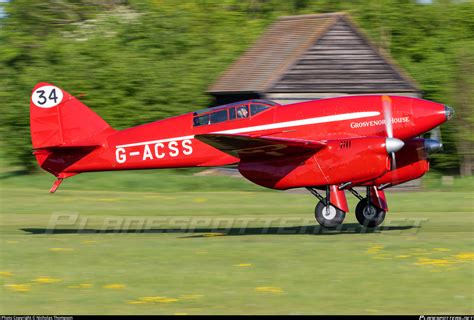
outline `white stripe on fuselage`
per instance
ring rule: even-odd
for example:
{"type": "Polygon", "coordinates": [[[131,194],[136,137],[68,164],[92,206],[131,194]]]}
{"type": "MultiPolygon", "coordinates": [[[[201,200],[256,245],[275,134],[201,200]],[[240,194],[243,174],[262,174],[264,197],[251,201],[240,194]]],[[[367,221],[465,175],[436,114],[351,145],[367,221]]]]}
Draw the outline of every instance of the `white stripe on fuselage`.
{"type": "Polygon", "coordinates": [[[225,134],[245,133],[255,131],[260,131],[264,130],[300,126],[314,124],[331,122],[362,118],[376,116],[380,115],[380,112],[358,112],[354,113],[350,113],[335,115],[312,118],[282,122],[256,126],[221,131],[212,133],[225,134]]]}
{"type": "MultiPolygon", "coordinates": [[[[272,129],[286,128],[298,126],[308,125],[355,119],[371,117],[380,115],[380,112],[373,111],[375,112],[359,112],[334,115],[289,121],[256,126],[233,129],[214,132],[209,132],[212,134],[229,134],[246,133],[256,131],[260,131],[272,129]]],[[[116,146],[116,148],[122,147],[128,147],[167,142],[184,140],[189,139],[193,139],[195,135],[190,135],[188,136],[184,136],[164,139],[120,145],[116,146]]]]}

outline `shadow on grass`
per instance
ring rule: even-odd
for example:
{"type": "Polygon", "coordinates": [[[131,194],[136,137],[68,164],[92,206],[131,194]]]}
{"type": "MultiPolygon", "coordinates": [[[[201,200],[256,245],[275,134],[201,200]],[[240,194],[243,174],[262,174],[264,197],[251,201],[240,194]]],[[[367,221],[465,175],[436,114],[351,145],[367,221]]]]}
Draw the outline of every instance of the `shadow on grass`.
{"type": "Polygon", "coordinates": [[[330,229],[315,225],[299,226],[265,227],[248,227],[226,228],[164,228],[142,229],[116,228],[118,229],[101,229],[51,228],[25,228],[19,229],[25,232],[36,235],[43,234],[129,234],[133,233],[140,234],[192,234],[179,238],[194,238],[224,236],[264,235],[328,235],[351,234],[357,234],[376,233],[401,231],[420,228],[417,226],[412,226],[408,225],[402,226],[380,226],[376,228],[367,228],[355,223],[345,224],[333,229],[330,229]]]}

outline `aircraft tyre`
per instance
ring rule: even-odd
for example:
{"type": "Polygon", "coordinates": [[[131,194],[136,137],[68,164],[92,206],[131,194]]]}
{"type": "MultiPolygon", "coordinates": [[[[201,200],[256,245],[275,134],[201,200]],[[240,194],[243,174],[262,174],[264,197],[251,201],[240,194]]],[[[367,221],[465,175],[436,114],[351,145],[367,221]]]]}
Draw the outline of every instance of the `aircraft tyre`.
{"type": "Polygon", "coordinates": [[[383,210],[371,204],[368,207],[366,198],[359,201],[356,207],[355,214],[358,221],[360,225],[367,227],[372,228],[379,226],[385,219],[386,211],[383,210]]]}
{"type": "Polygon", "coordinates": [[[324,201],[319,201],[315,209],[315,217],[318,223],[322,226],[328,228],[334,228],[340,225],[344,220],[345,216],[345,212],[339,209],[332,205],[330,205],[328,211],[324,201]]]}

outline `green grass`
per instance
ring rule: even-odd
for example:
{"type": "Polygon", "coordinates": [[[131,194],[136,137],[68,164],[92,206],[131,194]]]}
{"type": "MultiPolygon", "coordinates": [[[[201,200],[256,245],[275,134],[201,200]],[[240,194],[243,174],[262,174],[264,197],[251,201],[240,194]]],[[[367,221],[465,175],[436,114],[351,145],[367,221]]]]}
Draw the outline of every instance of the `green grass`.
{"type": "MultiPolygon", "coordinates": [[[[436,314],[474,313],[474,225],[472,188],[456,191],[388,192],[390,209],[384,227],[365,233],[357,224],[353,213],[348,214],[343,228],[332,231],[316,228],[312,214],[316,200],[307,193],[267,191],[240,179],[221,177],[195,177],[167,171],[150,171],[143,173],[91,174],[74,177],[64,183],[54,196],[47,193],[53,179],[47,175],[24,176],[4,175],[1,181],[0,250],[0,314],[166,314],[382,314],[393,313],[436,314]],[[59,216],[64,218],[53,233],[48,225],[59,216]]],[[[351,209],[356,205],[355,199],[348,194],[351,209]]]]}

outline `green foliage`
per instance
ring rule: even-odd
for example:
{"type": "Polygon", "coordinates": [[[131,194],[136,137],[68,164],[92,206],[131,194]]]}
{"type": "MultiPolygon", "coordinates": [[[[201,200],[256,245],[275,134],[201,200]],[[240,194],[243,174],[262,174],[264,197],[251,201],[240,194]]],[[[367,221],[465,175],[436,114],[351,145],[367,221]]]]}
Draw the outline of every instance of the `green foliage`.
{"type": "MultiPolygon", "coordinates": [[[[155,1],[94,1],[90,0],[60,1],[18,0],[3,4],[6,14],[0,21],[0,92],[1,110],[0,125],[2,157],[12,164],[28,169],[34,168],[29,131],[28,106],[31,89],[38,81],[48,81],[78,96],[115,128],[120,129],[206,107],[210,104],[210,98],[205,92],[208,86],[249,46],[258,38],[268,25],[281,15],[347,11],[376,42],[387,49],[393,56],[420,84],[427,99],[455,105],[456,99],[450,90],[458,64],[458,49],[460,44],[474,41],[474,2],[439,1],[429,5],[421,5],[413,1],[390,0],[364,1],[294,0],[290,1],[268,0],[239,1],[235,0],[155,1]]],[[[456,140],[462,139],[452,122],[442,127],[444,142],[449,153],[435,157],[434,166],[443,170],[455,170],[459,165],[456,140]]]]}
{"type": "Polygon", "coordinates": [[[457,108],[456,127],[456,131],[455,136],[456,138],[459,156],[462,158],[461,163],[460,174],[469,176],[472,175],[474,163],[474,137],[473,133],[474,115],[474,41],[468,41],[460,42],[455,51],[455,56],[457,61],[452,84],[452,98],[457,108]]]}

